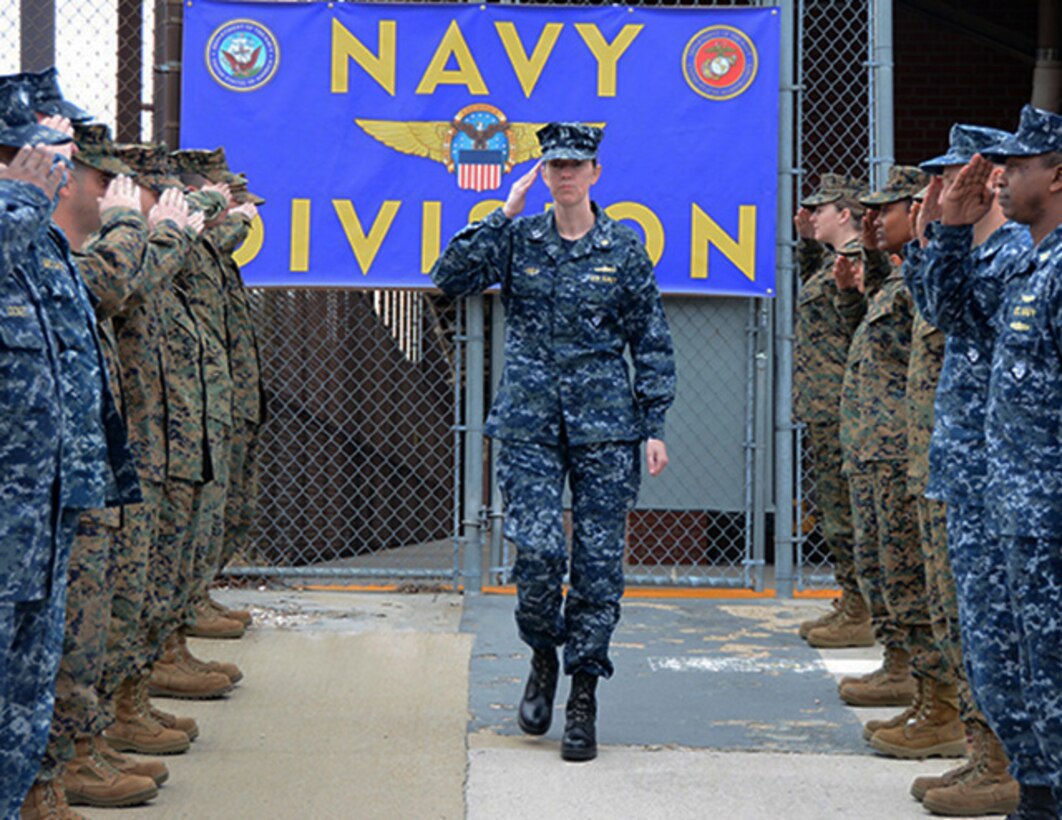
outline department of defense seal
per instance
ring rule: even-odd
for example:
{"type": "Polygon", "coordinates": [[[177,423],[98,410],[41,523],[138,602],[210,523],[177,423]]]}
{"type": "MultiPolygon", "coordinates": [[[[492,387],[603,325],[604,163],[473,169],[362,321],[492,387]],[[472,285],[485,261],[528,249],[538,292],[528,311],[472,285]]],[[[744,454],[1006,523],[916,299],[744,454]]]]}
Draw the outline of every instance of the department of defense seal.
{"type": "Polygon", "coordinates": [[[208,69],[214,80],[227,89],[240,92],[253,91],[268,83],[274,75],[279,64],[280,54],[279,45],[273,33],[262,24],[250,19],[234,19],[217,28],[207,41],[205,58],[208,69]]]}
{"type": "Polygon", "coordinates": [[[685,80],[695,92],[708,99],[715,101],[724,101],[738,96],[748,89],[755,78],[758,68],[758,55],[752,40],[739,29],[724,25],[716,25],[701,30],[688,42],[683,54],[682,67],[685,80]]]}

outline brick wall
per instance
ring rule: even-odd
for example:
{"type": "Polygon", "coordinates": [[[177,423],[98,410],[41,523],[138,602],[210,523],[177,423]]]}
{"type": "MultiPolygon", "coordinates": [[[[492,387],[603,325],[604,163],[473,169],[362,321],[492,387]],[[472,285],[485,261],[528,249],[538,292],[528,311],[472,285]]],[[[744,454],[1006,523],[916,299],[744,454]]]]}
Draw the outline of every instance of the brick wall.
{"type": "MultiPolygon", "coordinates": [[[[941,153],[947,147],[949,127],[955,122],[966,122],[1014,130],[1017,125],[1019,110],[1031,97],[1033,66],[898,1],[894,13],[895,156],[898,164],[913,164],[941,153]]],[[[966,13],[975,14],[990,23],[1010,30],[1026,38],[1035,49],[1037,25],[1037,0],[971,0],[957,5],[966,13]]]]}

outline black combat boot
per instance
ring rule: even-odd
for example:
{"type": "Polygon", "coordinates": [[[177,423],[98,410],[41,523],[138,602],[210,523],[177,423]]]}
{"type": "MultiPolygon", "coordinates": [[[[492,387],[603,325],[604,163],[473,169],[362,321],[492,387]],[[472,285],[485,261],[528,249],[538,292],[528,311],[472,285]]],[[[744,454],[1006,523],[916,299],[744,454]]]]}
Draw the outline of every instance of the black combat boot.
{"type": "Polygon", "coordinates": [[[562,758],[569,761],[588,761],[594,759],[597,753],[595,725],[596,717],[596,702],[595,691],[597,683],[597,676],[583,672],[576,672],[572,679],[571,690],[566,709],[566,721],[561,750],[562,758]]]}
{"type": "Polygon", "coordinates": [[[530,672],[523,696],[518,709],[518,724],[525,733],[532,735],[541,735],[546,733],[550,727],[558,677],[559,666],[556,651],[552,649],[534,649],[530,672]]]}
{"type": "Polygon", "coordinates": [[[1054,795],[1050,787],[1042,786],[1033,786],[1022,784],[1020,788],[1020,801],[1017,811],[1007,816],[1006,820],[1057,820],[1058,814],[1054,795]]]}

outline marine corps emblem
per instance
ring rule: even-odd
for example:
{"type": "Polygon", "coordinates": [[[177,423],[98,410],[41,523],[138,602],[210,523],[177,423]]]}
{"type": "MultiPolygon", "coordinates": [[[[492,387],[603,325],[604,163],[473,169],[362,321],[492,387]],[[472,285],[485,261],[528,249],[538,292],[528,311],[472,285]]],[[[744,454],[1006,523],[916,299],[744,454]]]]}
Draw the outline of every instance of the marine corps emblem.
{"type": "Polygon", "coordinates": [[[444,164],[449,172],[455,174],[459,188],[479,192],[500,189],[503,175],[509,173],[515,165],[542,155],[535,133],[546,123],[511,123],[501,110],[488,104],[477,103],[461,108],[450,121],[401,121],[356,119],[355,123],[374,139],[400,152],[430,159],[444,164]]]}
{"type": "Polygon", "coordinates": [[[280,54],[278,42],[270,30],[258,22],[248,19],[236,19],[228,22],[216,29],[207,42],[205,59],[209,71],[214,80],[227,89],[240,92],[256,90],[271,80],[278,67],[280,54]]]}
{"type": "Polygon", "coordinates": [[[758,67],[758,54],[752,41],[745,33],[731,26],[715,25],[701,30],[688,42],[682,58],[683,73],[689,86],[700,95],[714,101],[728,100],[738,96],[748,89],[755,78],[758,67]]]}

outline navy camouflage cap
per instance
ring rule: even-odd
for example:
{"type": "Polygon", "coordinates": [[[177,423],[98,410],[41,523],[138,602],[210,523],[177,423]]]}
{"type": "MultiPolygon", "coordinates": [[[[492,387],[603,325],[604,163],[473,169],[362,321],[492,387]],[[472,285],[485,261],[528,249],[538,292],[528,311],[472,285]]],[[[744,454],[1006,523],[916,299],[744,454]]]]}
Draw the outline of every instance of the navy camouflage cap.
{"type": "Polygon", "coordinates": [[[29,88],[17,75],[0,78],[0,145],[19,147],[29,144],[58,145],[71,142],[71,137],[59,131],[40,125],[32,107],[29,88]]]}
{"type": "Polygon", "coordinates": [[[24,72],[21,76],[29,86],[33,110],[42,114],[63,116],[75,123],[86,122],[93,119],[93,115],[63,97],[58,80],[58,70],[54,67],[39,72],[24,72]]]}
{"type": "Polygon", "coordinates": [[[212,182],[231,184],[236,181],[235,176],[230,170],[225,155],[224,148],[220,147],[212,150],[198,149],[186,149],[175,151],[171,155],[179,172],[194,174],[204,177],[212,182]]]}
{"type": "Polygon", "coordinates": [[[920,169],[932,174],[940,174],[945,167],[963,165],[967,164],[974,156],[997,144],[1009,136],[1005,131],[989,127],[956,123],[951,127],[949,149],[945,154],[920,163],[920,169]]]}
{"type": "Polygon", "coordinates": [[[861,204],[872,208],[914,197],[928,182],[928,175],[917,167],[911,166],[893,166],[890,170],[886,184],[882,189],[859,198],[861,204]]]}
{"type": "Polygon", "coordinates": [[[599,144],[603,136],[603,128],[576,122],[551,122],[539,129],[536,133],[542,152],[542,160],[546,162],[557,159],[588,160],[596,158],[599,144]]]}
{"type": "Polygon", "coordinates": [[[78,150],[74,157],[75,161],[111,175],[135,176],[135,172],[116,155],[109,128],[104,124],[85,124],[79,123],[74,125],[75,142],[78,150]]]}
{"type": "Polygon", "coordinates": [[[235,174],[230,170],[223,146],[212,150],[186,149],[174,152],[172,156],[180,172],[196,174],[205,178],[214,183],[223,183],[229,186],[233,197],[233,201],[239,204],[250,202],[257,205],[263,204],[266,200],[248,191],[247,178],[241,174],[235,174]]]}
{"type": "Polygon", "coordinates": [[[164,144],[154,144],[126,143],[115,145],[114,149],[118,157],[136,172],[138,183],[157,192],[173,187],[184,189],[184,184],[177,176],[167,148],[164,144]]]}
{"type": "Polygon", "coordinates": [[[1062,152],[1062,116],[1026,104],[1022,109],[1019,127],[1016,133],[1006,136],[997,143],[981,152],[983,156],[991,161],[1000,162],[1009,157],[1021,157],[1036,156],[1056,152],[1062,152]]]}
{"type": "Polygon", "coordinates": [[[861,180],[838,174],[826,173],[821,176],[818,189],[812,194],[802,200],[801,205],[805,207],[812,207],[835,202],[843,198],[858,199],[867,194],[867,185],[861,180]]]}
{"type": "Polygon", "coordinates": [[[233,201],[237,204],[251,203],[257,206],[265,203],[265,199],[249,191],[246,177],[241,174],[239,175],[234,175],[235,181],[230,185],[233,201]]]}

